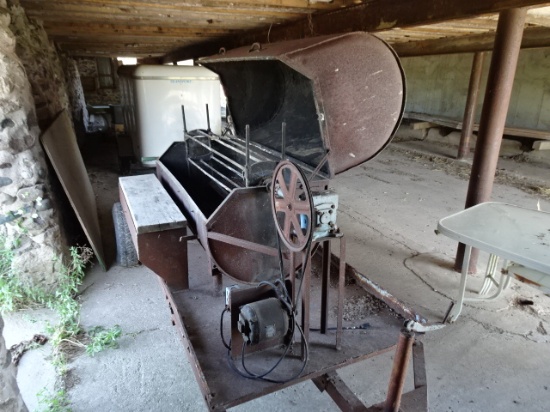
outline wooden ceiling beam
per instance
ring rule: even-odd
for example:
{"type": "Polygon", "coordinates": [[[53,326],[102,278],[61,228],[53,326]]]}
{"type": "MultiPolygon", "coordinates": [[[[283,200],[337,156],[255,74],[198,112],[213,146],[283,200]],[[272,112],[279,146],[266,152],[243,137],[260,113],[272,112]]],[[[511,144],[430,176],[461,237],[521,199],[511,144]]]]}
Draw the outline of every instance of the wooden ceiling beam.
{"type": "MultiPolygon", "coordinates": [[[[93,54],[112,57],[147,57],[152,56],[156,57],[162,55],[162,48],[159,48],[159,44],[153,43],[130,44],[116,43],[62,43],[58,43],[57,45],[61,51],[73,56],[81,56],[93,54]]],[[[187,43],[183,42],[179,45],[184,45],[187,43]]]]}
{"type": "MultiPolygon", "coordinates": [[[[461,53],[491,51],[493,47],[495,32],[470,36],[450,37],[442,39],[400,43],[391,44],[400,57],[406,57],[461,53]]],[[[550,29],[537,27],[535,28],[525,28],[521,46],[523,48],[531,48],[550,47],[550,29]]]]}
{"type": "Polygon", "coordinates": [[[233,48],[257,42],[278,41],[328,34],[334,34],[355,31],[362,31],[375,32],[400,27],[408,27],[438,23],[451,20],[468,18],[484,14],[493,13],[512,8],[533,6],[550,3],[546,0],[478,0],[474,1],[452,0],[395,0],[391,1],[383,0],[371,0],[366,3],[329,12],[319,13],[296,22],[261,30],[252,31],[212,42],[202,42],[167,54],[163,59],[168,62],[190,59],[216,53],[220,47],[233,48]]]}
{"type": "Polygon", "coordinates": [[[217,16],[222,16],[228,18],[246,19],[247,17],[289,19],[302,17],[306,14],[316,11],[314,9],[308,10],[302,10],[252,7],[212,7],[202,6],[200,2],[192,6],[182,6],[181,4],[165,5],[150,2],[142,3],[132,6],[124,6],[124,2],[112,1],[103,1],[95,3],[78,1],[70,2],[31,0],[20,0],[23,6],[27,12],[37,16],[41,14],[45,15],[61,13],[86,13],[92,15],[103,15],[121,16],[127,19],[135,17],[149,17],[160,19],[184,18],[190,15],[199,15],[206,18],[217,16]]]}
{"type": "Polygon", "coordinates": [[[138,31],[143,27],[147,30],[151,31],[153,27],[168,32],[172,29],[179,29],[204,30],[208,31],[213,30],[226,30],[232,33],[240,32],[243,30],[249,30],[264,26],[266,22],[258,21],[241,21],[213,20],[207,21],[203,19],[186,21],[182,20],[166,22],[161,20],[141,19],[135,19],[129,20],[122,18],[100,18],[96,16],[91,17],[84,14],[72,15],[68,15],[62,18],[49,16],[35,17],[31,14],[27,13],[31,17],[40,20],[45,29],[49,34],[49,29],[54,29],[58,26],[63,27],[67,27],[71,30],[75,30],[72,25],[85,27],[88,25],[94,26],[101,25],[110,25],[115,29],[120,26],[121,28],[132,27],[132,30],[138,31]]]}
{"type": "MultiPolygon", "coordinates": [[[[197,39],[193,37],[167,38],[143,36],[139,38],[132,36],[108,36],[102,35],[78,36],[69,36],[55,36],[50,38],[57,44],[100,44],[107,47],[110,44],[130,44],[134,45],[145,44],[156,44],[158,48],[160,46],[165,50],[169,50],[176,47],[193,43],[197,39]]],[[[215,36],[206,38],[210,40],[215,40],[215,36]]]]}
{"type": "MultiPolygon", "coordinates": [[[[224,10],[239,12],[248,12],[258,10],[275,13],[311,13],[317,10],[329,10],[342,7],[347,7],[356,4],[356,0],[334,0],[330,2],[301,0],[268,0],[264,1],[250,0],[246,1],[236,0],[185,0],[181,1],[173,0],[65,0],[52,0],[47,3],[62,6],[82,6],[89,7],[93,6],[100,7],[114,7],[127,12],[140,9],[167,10],[226,9],[224,10]]],[[[35,7],[38,6],[43,6],[43,0],[19,0],[24,7],[29,6],[35,7]]]]}
{"type": "Polygon", "coordinates": [[[55,23],[49,22],[44,24],[44,28],[50,37],[63,36],[99,36],[103,35],[107,36],[111,35],[130,36],[134,36],[138,38],[145,37],[157,37],[170,38],[193,37],[197,38],[214,37],[225,35],[235,34],[237,29],[215,28],[208,27],[204,28],[184,27],[166,27],[158,25],[142,25],[87,23],[55,23]]]}
{"type": "MultiPolygon", "coordinates": [[[[438,34],[442,33],[446,35],[451,34],[458,36],[466,34],[470,34],[483,33],[490,31],[495,31],[496,27],[490,28],[458,28],[442,26],[435,27],[429,26],[418,26],[401,30],[399,33],[423,33],[427,35],[434,34],[438,34]]],[[[379,34],[386,33],[384,32],[379,32],[379,34]]]]}
{"type": "Polygon", "coordinates": [[[68,22],[124,24],[131,25],[156,25],[166,27],[232,27],[246,29],[269,26],[271,24],[275,26],[288,21],[283,18],[269,18],[251,14],[245,17],[233,15],[227,16],[216,14],[189,13],[181,16],[177,15],[168,17],[155,15],[148,16],[144,15],[132,16],[131,18],[120,14],[98,13],[74,12],[67,11],[63,12],[47,13],[29,10],[25,13],[30,17],[44,23],[61,24],[68,22]]]}

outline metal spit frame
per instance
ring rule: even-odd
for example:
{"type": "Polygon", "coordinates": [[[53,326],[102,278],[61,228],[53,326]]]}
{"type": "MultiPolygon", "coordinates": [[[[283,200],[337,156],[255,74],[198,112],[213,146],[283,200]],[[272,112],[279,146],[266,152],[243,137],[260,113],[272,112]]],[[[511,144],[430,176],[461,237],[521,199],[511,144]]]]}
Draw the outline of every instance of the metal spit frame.
{"type": "MultiPolygon", "coordinates": [[[[252,166],[261,162],[275,162],[286,159],[285,147],[286,123],[282,122],[281,127],[282,141],[281,145],[283,149],[281,153],[275,151],[251,141],[250,136],[250,128],[247,124],[244,139],[236,135],[216,136],[201,130],[197,130],[195,135],[185,134],[185,139],[204,148],[212,156],[209,160],[224,168],[228,174],[224,174],[202,159],[196,161],[190,156],[189,163],[228,193],[233,189],[251,186],[250,178],[252,166]],[[239,156],[244,156],[245,164],[243,165],[227,156],[227,154],[213,148],[211,144],[218,144],[239,156]],[[208,138],[209,144],[202,142],[201,138],[208,138]],[[238,181],[242,179],[242,184],[238,181]],[[232,180],[229,176],[233,176],[232,180]]],[[[302,162],[293,159],[301,168],[309,173],[310,179],[326,181],[326,177],[319,172],[320,167],[314,169],[302,162]]]]}

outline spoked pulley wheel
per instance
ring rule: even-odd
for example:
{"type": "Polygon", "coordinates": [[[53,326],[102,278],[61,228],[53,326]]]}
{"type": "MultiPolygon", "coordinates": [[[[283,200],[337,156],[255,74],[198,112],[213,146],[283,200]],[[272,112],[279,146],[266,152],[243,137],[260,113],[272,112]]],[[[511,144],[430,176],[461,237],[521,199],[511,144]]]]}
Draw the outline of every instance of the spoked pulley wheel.
{"type": "Polygon", "coordinates": [[[306,177],[299,167],[293,163],[285,160],[280,162],[275,169],[273,175],[271,191],[272,209],[278,233],[281,239],[288,249],[294,252],[300,252],[308,245],[311,240],[312,234],[312,224],[313,208],[312,197],[306,177]]]}

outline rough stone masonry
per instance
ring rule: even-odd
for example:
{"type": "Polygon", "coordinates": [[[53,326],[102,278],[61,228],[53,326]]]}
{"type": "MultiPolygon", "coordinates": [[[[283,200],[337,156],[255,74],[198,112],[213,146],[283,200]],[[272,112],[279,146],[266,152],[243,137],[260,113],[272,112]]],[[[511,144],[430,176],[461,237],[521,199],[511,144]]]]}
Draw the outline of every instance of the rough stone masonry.
{"type": "MultiPolygon", "coordinates": [[[[21,37],[39,39],[37,26],[32,26],[25,17],[20,6],[12,5],[9,9],[6,0],[0,0],[0,238],[6,242],[0,247],[13,249],[12,273],[16,274],[25,284],[51,290],[55,287],[64,254],[58,217],[54,208],[45,157],[39,141],[40,130],[36,113],[32,90],[27,75],[29,71],[18,56],[16,50],[22,51],[25,47],[17,43],[21,37]],[[15,36],[10,26],[14,15],[17,23],[16,28],[19,35],[15,36]]],[[[36,83],[46,82],[52,77],[47,74],[52,63],[46,64],[49,54],[43,53],[34,58],[36,83]],[[42,69],[42,76],[37,74],[42,69]]],[[[68,99],[58,99],[53,93],[48,97],[49,105],[48,113],[68,105],[68,99]]],[[[43,42],[38,42],[33,47],[44,48],[43,42]]],[[[60,78],[54,86],[59,87],[64,80],[60,78]]],[[[26,54],[28,60],[33,58],[26,54]]]]}
{"type": "Polygon", "coordinates": [[[6,347],[4,339],[2,335],[4,324],[2,317],[0,315],[0,410],[7,412],[26,412],[27,409],[21,397],[15,376],[15,370],[12,364],[10,355],[6,347]]]}

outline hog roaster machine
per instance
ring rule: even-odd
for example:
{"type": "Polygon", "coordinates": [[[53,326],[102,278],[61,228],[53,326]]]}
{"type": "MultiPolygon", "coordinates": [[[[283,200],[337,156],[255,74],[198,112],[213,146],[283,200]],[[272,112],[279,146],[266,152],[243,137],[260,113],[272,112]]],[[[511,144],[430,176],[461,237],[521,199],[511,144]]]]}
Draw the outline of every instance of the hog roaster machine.
{"type": "MultiPolygon", "coordinates": [[[[310,378],[321,391],[326,390],[342,410],[368,410],[335,373],[337,369],[395,348],[395,340],[399,338],[385,410],[399,410],[408,358],[414,353],[415,390],[403,396],[403,403],[425,411],[427,404],[422,345],[414,340],[414,332],[402,330],[402,320],[389,310],[382,311],[358,333],[342,333],[355,327],[344,326],[342,316],[346,273],[353,269],[345,264],[345,241],[337,225],[338,195],[328,186],[331,178],[374,157],[388,144],[402,118],[405,101],[405,78],[397,56],[385,42],[367,33],[360,32],[268,44],[259,44],[228,51],[222,49],[218,55],[198,61],[219,75],[226,94],[231,116],[229,133],[214,134],[207,123],[204,129],[187,131],[184,106],[182,110],[183,142],[174,142],[157,163],[156,176],[186,219],[192,234],[178,238],[186,259],[187,241],[196,237],[204,249],[208,276],[180,269],[171,275],[170,259],[158,258],[153,270],[162,278],[174,324],[178,327],[208,408],[220,411],[310,378]],[[339,266],[336,296],[329,296],[331,264],[330,244],[336,239],[340,242],[339,266]],[[321,256],[319,282],[311,273],[316,250],[321,256]],[[224,313],[229,312],[230,328],[224,324],[224,313]]],[[[387,293],[372,286],[375,295],[409,319],[415,315],[387,293]]],[[[172,252],[158,246],[158,256],[172,252]]]]}

